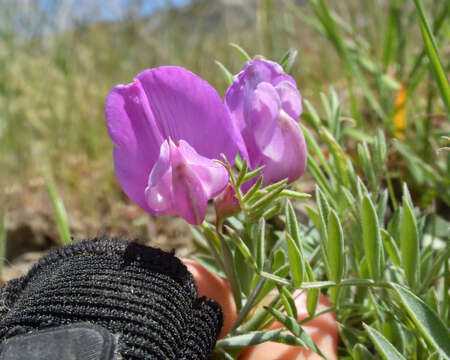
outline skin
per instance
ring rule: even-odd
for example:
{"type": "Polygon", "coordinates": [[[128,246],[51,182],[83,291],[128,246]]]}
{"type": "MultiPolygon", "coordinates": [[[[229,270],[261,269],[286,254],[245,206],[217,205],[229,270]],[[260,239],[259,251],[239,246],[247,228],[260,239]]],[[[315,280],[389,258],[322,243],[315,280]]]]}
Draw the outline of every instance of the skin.
{"type": "MultiPolygon", "coordinates": [[[[322,357],[310,350],[298,347],[291,346],[274,342],[267,342],[244,349],[238,360],[320,360],[322,357]]],[[[302,327],[328,358],[330,360],[337,360],[338,329],[334,314],[329,312],[303,324],[302,327]]],[[[298,322],[308,317],[306,306],[306,292],[294,291],[294,296],[298,314],[298,322]]],[[[320,293],[317,313],[331,305],[327,298],[320,293]]],[[[268,329],[275,329],[283,327],[281,323],[275,322],[268,329]]]]}
{"type": "Polygon", "coordinates": [[[224,323],[219,338],[223,338],[230,332],[232,325],[235,321],[237,316],[237,309],[234,301],[229,283],[225,280],[217,276],[198,263],[190,259],[181,259],[193,276],[197,286],[199,297],[205,296],[218,302],[223,310],[224,323]]]}
{"type": "MultiPolygon", "coordinates": [[[[237,316],[237,311],[229,283],[225,280],[217,276],[195,261],[188,259],[181,259],[193,275],[198,288],[199,296],[204,296],[214,299],[221,305],[224,316],[224,325],[220,334],[219,338],[225,337],[229,332],[237,316]]],[[[306,349],[273,342],[267,342],[255,346],[251,346],[243,350],[239,357],[239,360],[319,360],[323,358],[311,351],[306,349]]],[[[330,360],[337,360],[338,328],[334,313],[328,312],[302,325],[303,328],[328,358],[330,360]]],[[[306,292],[296,290],[293,294],[297,308],[298,316],[298,320],[301,321],[309,316],[306,307],[306,292]]],[[[317,310],[319,312],[331,306],[331,304],[323,294],[320,294],[317,310]]],[[[268,329],[275,329],[283,327],[281,323],[275,322],[268,329]]]]}

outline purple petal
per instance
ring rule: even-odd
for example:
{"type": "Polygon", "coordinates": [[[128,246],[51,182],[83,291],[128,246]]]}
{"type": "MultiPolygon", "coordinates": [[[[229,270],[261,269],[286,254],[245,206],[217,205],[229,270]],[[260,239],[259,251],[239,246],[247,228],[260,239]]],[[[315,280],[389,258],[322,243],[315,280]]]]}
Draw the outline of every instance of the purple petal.
{"type": "MultiPolygon", "coordinates": [[[[255,130],[249,127],[249,123],[253,117],[252,113],[255,106],[255,101],[261,100],[266,104],[277,101],[282,96],[282,107],[287,113],[296,118],[300,115],[298,102],[300,100],[293,97],[292,88],[296,88],[296,83],[292,77],[284,73],[282,67],[278,64],[271,61],[259,59],[255,59],[244,64],[244,69],[237,75],[236,79],[226,92],[225,99],[226,104],[230,111],[233,122],[235,122],[239,130],[242,134],[247,148],[247,156],[241,152],[241,155],[248,160],[250,166],[254,168],[260,160],[254,150],[256,136],[251,138],[248,136],[255,130]],[[278,94],[272,94],[274,100],[269,100],[267,96],[256,96],[261,83],[266,83],[279,87],[278,94]]],[[[266,143],[268,139],[265,137],[257,141],[260,145],[266,143]]],[[[274,109],[274,106],[270,106],[269,109],[274,109]]],[[[257,118],[262,119],[262,114],[257,118]]],[[[264,91],[267,95],[269,91],[264,91]]],[[[300,113],[301,111],[301,101],[300,103],[300,113]]]]}
{"type": "Polygon", "coordinates": [[[255,139],[255,143],[260,147],[264,147],[270,140],[273,135],[273,132],[277,124],[281,107],[280,99],[277,92],[273,86],[266,82],[260,82],[258,85],[252,95],[252,102],[249,119],[248,120],[248,127],[251,128],[251,132],[255,139]]]}
{"type": "Polygon", "coordinates": [[[263,151],[264,157],[263,163],[266,165],[263,172],[263,186],[271,184],[288,177],[288,184],[299,178],[303,173],[306,167],[306,159],[307,153],[305,141],[302,131],[296,122],[286,113],[283,110],[280,115],[279,124],[270,143],[263,151]]]}
{"type": "Polygon", "coordinates": [[[105,108],[106,117],[108,130],[111,138],[115,144],[114,151],[114,160],[117,177],[119,182],[126,194],[144,210],[149,211],[145,198],[144,193],[149,173],[159,154],[159,149],[163,139],[155,123],[144,93],[138,81],[127,85],[119,85],[112,89],[107,98],[105,108]]]}
{"type": "Polygon", "coordinates": [[[188,142],[200,155],[212,159],[219,159],[222,152],[232,163],[238,149],[245,152],[245,146],[236,125],[230,119],[230,115],[221,98],[214,88],[200,77],[185,69],[173,66],[166,66],[147,70],[137,75],[137,79],[142,85],[159,130],[165,139],[171,138],[176,142],[182,139],[188,142]]]}
{"type": "Polygon", "coordinates": [[[302,107],[301,96],[296,86],[288,81],[282,81],[275,87],[281,100],[281,106],[284,111],[295,120],[298,120],[302,112],[302,107]]]}
{"type": "Polygon", "coordinates": [[[220,194],[227,184],[229,179],[228,173],[222,165],[216,162],[201,156],[185,141],[181,140],[179,143],[180,152],[183,154],[187,164],[194,170],[201,181],[203,188],[208,199],[210,199],[220,194]]]}
{"type": "Polygon", "coordinates": [[[231,113],[233,121],[237,123],[239,130],[242,131],[246,124],[246,119],[249,113],[251,105],[251,99],[254,91],[260,82],[266,82],[273,85],[272,80],[280,78],[284,79],[283,70],[279,64],[269,61],[257,59],[246,63],[243,70],[237,76],[234,82],[228,89],[225,96],[225,101],[231,113]]]}
{"type": "Polygon", "coordinates": [[[169,142],[166,140],[161,146],[160,155],[148,178],[148,185],[145,191],[146,200],[151,213],[155,215],[162,215],[170,213],[173,207],[172,202],[173,202],[172,193],[173,192],[172,185],[172,170],[171,166],[169,142]]]}
{"type": "MultiPolygon", "coordinates": [[[[231,121],[229,112],[217,93],[208,83],[185,69],[177,67],[162,67],[141,72],[131,84],[116,86],[107,97],[105,109],[108,130],[111,138],[115,144],[114,151],[114,160],[117,177],[125,193],[144,210],[153,214],[169,213],[174,206],[163,204],[161,199],[169,199],[173,191],[166,186],[151,187],[152,191],[145,193],[149,180],[149,176],[153,169],[153,180],[149,182],[165,184],[171,176],[171,169],[160,150],[166,151],[160,147],[164,141],[170,138],[176,141],[183,139],[190,143],[202,157],[219,159],[222,152],[232,164],[237,150],[246,156],[246,148],[236,124],[231,121]]],[[[202,170],[202,175],[205,179],[209,177],[215,184],[218,180],[212,178],[215,171],[202,170]]],[[[205,187],[207,196],[215,196],[218,190],[212,184],[210,189],[205,187]]]]}
{"type": "Polygon", "coordinates": [[[192,225],[199,225],[204,219],[208,200],[222,191],[228,183],[228,174],[225,168],[215,162],[200,155],[184,140],[180,140],[177,146],[170,138],[162,144],[159,158],[154,167],[149,177],[148,185],[145,191],[147,203],[153,214],[160,215],[166,214],[179,215],[192,225]]]}

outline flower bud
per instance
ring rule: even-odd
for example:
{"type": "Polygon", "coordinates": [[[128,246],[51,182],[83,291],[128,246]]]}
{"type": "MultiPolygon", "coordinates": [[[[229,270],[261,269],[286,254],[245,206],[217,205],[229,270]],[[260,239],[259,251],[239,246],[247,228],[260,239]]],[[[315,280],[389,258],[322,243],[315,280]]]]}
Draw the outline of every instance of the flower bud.
{"type": "MultiPolygon", "coordinates": [[[[258,58],[246,63],[242,72],[238,74],[234,82],[227,91],[225,98],[226,104],[230,111],[232,119],[236,124],[246,145],[247,155],[241,154],[247,161],[250,169],[255,169],[264,165],[262,186],[266,186],[286,178],[290,184],[302,175],[306,167],[306,148],[304,136],[297,122],[302,112],[301,96],[292,77],[284,73],[282,68],[279,64],[258,58]]],[[[252,180],[244,185],[244,191],[252,185],[252,180]]],[[[254,183],[258,179],[252,179],[254,183]]]]}
{"type": "Polygon", "coordinates": [[[214,201],[214,205],[216,213],[217,221],[219,224],[226,218],[233,215],[237,214],[241,209],[240,204],[238,199],[234,188],[232,184],[228,184],[225,189],[214,201]]]}

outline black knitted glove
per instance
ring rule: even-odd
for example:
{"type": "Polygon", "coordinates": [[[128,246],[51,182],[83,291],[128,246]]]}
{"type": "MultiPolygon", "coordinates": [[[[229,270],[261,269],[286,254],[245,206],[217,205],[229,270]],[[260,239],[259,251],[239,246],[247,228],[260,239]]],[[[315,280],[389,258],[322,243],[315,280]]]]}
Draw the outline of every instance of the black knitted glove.
{"type": "MultiPolygon", "coordinates": [[[[43,329],[57,328],[63,325],[90,323],[106,329],[116,342],[113,359],[207,359],[211,354],[222,325],[222,314],[219,305],[212,300],[197,297],[197,290],[192,276],[182,262],[171,253],[127,241],[98,238],[57,249],[42,258],[24,277],[7,282],[0,290],[0,344],[12,344],[14,339],[27,338],[16,335],[38,332],[43,329]]],[[[2,357],[2,345],[0,345],[0,360],[7,357],[2,357]]]]}

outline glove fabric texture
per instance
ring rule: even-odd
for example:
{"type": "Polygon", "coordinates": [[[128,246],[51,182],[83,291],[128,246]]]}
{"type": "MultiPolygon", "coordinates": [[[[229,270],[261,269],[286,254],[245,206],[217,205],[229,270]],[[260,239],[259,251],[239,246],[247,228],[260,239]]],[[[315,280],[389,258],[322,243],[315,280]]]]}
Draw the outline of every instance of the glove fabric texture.
{"type": "Polygon", "coordinates": [[[183,263],[171,253],[119,239],[95,238],[54,250],[42,258],[23,277],[9,281],[0,290],[0,343],[6,339],[19,335],[64,325],[86,322],[103,327],[117,338],[117,359],[209,359],[222,326],[222,312],[216,301],[198,298],[194,279],[183,263]]]}

